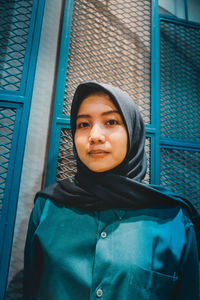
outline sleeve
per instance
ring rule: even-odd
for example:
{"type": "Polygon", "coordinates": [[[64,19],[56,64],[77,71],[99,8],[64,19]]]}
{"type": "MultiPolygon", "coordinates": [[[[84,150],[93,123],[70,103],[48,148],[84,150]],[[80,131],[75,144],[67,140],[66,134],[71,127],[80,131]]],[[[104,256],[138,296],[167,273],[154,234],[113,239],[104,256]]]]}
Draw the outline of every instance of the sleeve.
{"type": "Polygon", "coordinates": [[[34,238],[34,234],[40,222],[40,220],[45,203],[46,200],[43,198],[37,198],[36,202],[30,216],[27,234],[26,239],[24,254],[24,275],[23,286],[24,300],[33,300],[37,299],[37,296],[36,296],[38,288],[39,278],[39,274],[41,266],[41,258],[42,260],[41,254],[42,254],[38,245],[34,238]]]}
{"type": "Polygon", "coordinates": [[[192,223],[189,221],[186,226],[186,234],[187,238],[185,250],[182,260],[180,276],[179,277],[176,293],[175,300],[200,300],[199,289],[199,256],[197,244],[196,234],[192,223]]]}

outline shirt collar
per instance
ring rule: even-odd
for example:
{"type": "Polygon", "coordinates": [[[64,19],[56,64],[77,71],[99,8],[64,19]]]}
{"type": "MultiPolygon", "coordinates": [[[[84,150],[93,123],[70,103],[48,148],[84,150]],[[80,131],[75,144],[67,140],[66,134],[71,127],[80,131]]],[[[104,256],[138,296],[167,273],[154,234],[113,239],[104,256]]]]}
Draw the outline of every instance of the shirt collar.
{"type": "Polygon", "coordinates": [[[117,209],[113,210],[115,214],[118,218],[119,220],[123,219],[123,218],[125,214],[126,210],[120,210],[118,209],[116,210],[117,209]]]}

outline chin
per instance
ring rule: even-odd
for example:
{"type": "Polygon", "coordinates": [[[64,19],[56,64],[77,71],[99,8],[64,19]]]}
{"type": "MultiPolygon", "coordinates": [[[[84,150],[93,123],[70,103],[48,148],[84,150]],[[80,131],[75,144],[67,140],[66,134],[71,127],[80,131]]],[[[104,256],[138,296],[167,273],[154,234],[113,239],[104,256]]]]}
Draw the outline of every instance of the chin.
{"type": "Polygon", "coordinates": [[[110,167],[107,165],[103,167],[101,166],[87,166],[88,168],[89,169],[93,172],[97,173],[101,173],[109,171],[115,168],[117,166],[110,166],[110,167]]]}
{"type": "Polygon", "coordinates": [[[105,170],[105,168],[101,169],[91,168],[89,168],[90,170],[96,173],[101,173],[111,170],[106,168],[105,170]]]}

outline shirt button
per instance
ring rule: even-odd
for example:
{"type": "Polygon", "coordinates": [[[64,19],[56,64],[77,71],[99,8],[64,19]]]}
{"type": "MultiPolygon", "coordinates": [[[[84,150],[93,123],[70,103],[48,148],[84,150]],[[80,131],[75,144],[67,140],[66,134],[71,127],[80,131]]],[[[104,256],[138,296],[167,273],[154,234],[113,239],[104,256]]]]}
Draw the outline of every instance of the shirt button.
{"type": "Polygon", "coordinates": [[[99,288],[96,292],[97,297],[100,297],[98,298],[102,297],[103,293],[102,289],[99,288]]]}
{"type": "Polygon", "coordinates": [[[101,235],[102,238],[106,238],[107,237],[107,233],[106,232],[102,232],[101,235]]]}

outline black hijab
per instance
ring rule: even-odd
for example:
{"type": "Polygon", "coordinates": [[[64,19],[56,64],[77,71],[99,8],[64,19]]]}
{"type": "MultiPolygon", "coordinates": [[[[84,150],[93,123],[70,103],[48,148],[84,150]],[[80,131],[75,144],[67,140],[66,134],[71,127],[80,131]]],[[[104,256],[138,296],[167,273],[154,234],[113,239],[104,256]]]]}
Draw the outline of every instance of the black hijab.
{"type": "Polygon", "coordinates": [[[114,169],[101,173],[96,173],[88,169],[80,160],[74,147],[74,153],[77,163],[77,172],[75,178],[75,184],[70,183],[67,179],[63,180],[36,194],[44,197],[49,198],[57,204],[89,211],[97,211],[109,209],[135,209],[148,208],[158,206],[179,206],[186,209],[195,225],[196,230],[199,229],[199,219],[198,212],[190,202],[168,190],[163,187],[154,185],[149,185],[142,182],[147,170],[146,157],[144,148],[145,144],[145,129],[143,120],[134,102],[129,95],[118,88],[107,84],[94,82],[86,82],[79,85],[76,90],[74,96],[71,109],[71,127],[73,142],[76,128],[76,118],[81,101],[94,92],[101,91],[105,92],[111,99],[118,109],[126,127],[128,135],[128,145],[126,157],[122,163],[114,169]]]}

